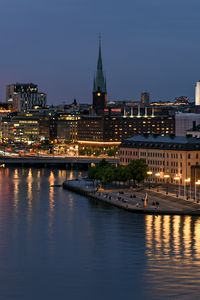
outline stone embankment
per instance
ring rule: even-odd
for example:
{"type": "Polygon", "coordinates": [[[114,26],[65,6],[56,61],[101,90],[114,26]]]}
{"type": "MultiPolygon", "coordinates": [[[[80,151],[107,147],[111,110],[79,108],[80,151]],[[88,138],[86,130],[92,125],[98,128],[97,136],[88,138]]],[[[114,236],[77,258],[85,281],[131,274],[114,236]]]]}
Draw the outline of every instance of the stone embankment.
{"type": "Polygon", "coordinates": [[[195,203],[191,201],[186,201],[177,199],[172,197],[161,195],[158,193],[149,191],[147,192],[145,190],[139,191],[131,189],[119,189],[99,190],[95,187],[91,181],[83,180],[68,180],[63,183],[63,188],[85,196],[97,201],[118,207],[126,210],[131,212],[147,214],[153,214],[182,215],[200,215],[200,205],[195,203]],[[147,195],[147,201],[145,201],[145,208],[144,205],[144,199],[147,195]]]}

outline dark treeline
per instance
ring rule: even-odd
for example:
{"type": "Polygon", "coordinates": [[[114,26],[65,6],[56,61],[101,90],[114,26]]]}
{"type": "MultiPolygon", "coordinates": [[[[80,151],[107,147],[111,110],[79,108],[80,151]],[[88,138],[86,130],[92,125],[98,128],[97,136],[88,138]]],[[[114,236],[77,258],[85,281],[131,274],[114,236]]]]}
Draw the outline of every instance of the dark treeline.
{"type": "Polygon", "coordinates": [[[147,176],[147,172],[148,168],[146,164],[145,160],[141,159],[133,160],[126,166],[118,165],[120,166],[114,166],[109,163],[104,159],[98,164],[98,165],[89,169],[89,178],[94,180],[98,180],[103,184],[115,182],[125,182],[133,180],[134,182],[138,182],[138,183],[144,180],[147,176]]]}

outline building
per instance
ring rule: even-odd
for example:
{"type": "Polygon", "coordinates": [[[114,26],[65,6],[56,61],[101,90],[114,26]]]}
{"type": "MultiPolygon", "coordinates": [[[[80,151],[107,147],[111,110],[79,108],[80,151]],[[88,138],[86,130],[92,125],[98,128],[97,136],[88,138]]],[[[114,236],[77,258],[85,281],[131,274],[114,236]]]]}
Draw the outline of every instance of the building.
{"type": "Polygon", "coordinates": [[[81,117],[78,121],[78,132],[77,130],[78,137],[78,141],[91,141],[102,142],[104,138],[103,133],[104,133],[103,126],[103,122],[104,118],[100,116],[94,116],[88,115],[90,116],[81,116],[81,117]]]}
{"type": "Polygon", "coordinates": [[[39,117],[30,113],[19,113],[21,114],[17,114],[6,116],[8,117],[3,117],[0,123],[0,127],[2,134],[2,138],[4,142],[7,141],[11,141],[17,143],[32,143],[38,141],[39,141],[39,117]]]}
{"type": "Polygon", "coordinates": [[[148,92],[143,92],[141,93],[141,97],[140,101],[142,106],[149,105],[150,99],[150,93],[148,92]]]}
{"type": "Polygon", "coordinates": [[[200,144],[199,139],[191,137],[174,137],[146,135],[138,135],[131,138],[127,139],[121,144],[119,152],[120,162],[123,165],[127,165],[131,160],[138,159],[144,159],[148,165],[149,169],[153,173],[152,177],[159,174],[159,180],[165,180],[166,174],[170,183],[175,183],[177,179],[180,180],[180,184],[184,184],[185,179],[191,178],[191,171],[194,166],[198,165],[200,161],[200,144]]]}
{"type": "Polygon", "coordinates": [[[195,90],[195,105],[198,106],[200,105],[200,81],[198,81],[197,83],[196,81],[195,90]]]}
{"type": "Polygon", "coordinates": [[[46,98],[47,98],[46,94],[38,91],[38,86],[32,83],[15,83],[17,84],[13,84],[7,85],[6,90],[6,101],[8,104],[9,108],[13,111],[17,111],[19,112],[24,111],[24,112],[35,107],[45,107],[46,105],[46,98]]]}
{"type": "Polygon", "coordinates": [[[198,125],[197,126],[195,121],[194,120],[192,128],[188,130],[187,129],[187,134],[185,135],[193,137],[200,138],[200,124],[198,125]]]}
{"type": "Polygon", "coordinates": [[[83,141],[110,142],[119,142],[134,135],[143,134],[150,134],[171,135],[175,135],[175,119],[173,115],[154,115],[151,110],[146,109],[143,115],[139,113],[135,115],[123,116],[103,115],[105,116],[81,116],[80,120],[78,120],[78,140],[83,141]]]}
{"type": "Polygon", "coordinates": [[[65,141],[72,142],[77,142],[78,122],[78,121],[80,118],[79,114],[72,114],[60,113],[57,118],[57,140],[60,142],[67,142],[65,141]]]}
{"type": "Polygon", "coordinates": [[[184,113],[178,112],[180,113],[176,113],[175,118],[175,132],[176,136],[185,136],[187,132],[187,130],[191,129],[193,125],[193,122],[196,122],[196,124],[200,124],[200,114],[192,113],[184,113]]]}
{"type": "Polygon", "coordinates": [[[175,100],[174,105],[180,106],[184,105],[182,106],[188,106],[189,104],[189,98],[186,96],[178,96],[180,97],[176,97],[175,100]]]}
{"type": "Polygon", "coordinates": [[[93,86],[93,108],[94,112],[98,115],[103,115],[104,113],[104,109],[106,108],[107,102],[107,93],[106,80],[103,71],[103,67],[101,51],[101,39],[99,42],[99,53],[98,58],[96,75],[94,79],[93,86]]]}

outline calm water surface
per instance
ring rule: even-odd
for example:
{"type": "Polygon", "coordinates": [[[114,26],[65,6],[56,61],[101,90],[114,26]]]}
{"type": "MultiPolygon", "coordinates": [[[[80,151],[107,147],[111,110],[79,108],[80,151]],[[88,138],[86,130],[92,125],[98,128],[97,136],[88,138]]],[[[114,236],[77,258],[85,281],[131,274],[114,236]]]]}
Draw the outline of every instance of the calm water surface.
{"type": "Polygon", "coordinates": [[[200,218],[172,216],[146,216],[129,213],[119,209],[96,203],[85,198],[62,189],[49,187],[55,183],[62,183],[65,178],[73,175],[65,170],[1,168],[0,173],[0,299],[41,300],[46,299],[50,300],[79,299],[93,300],[106,299],[172,299],[199,299],[200,289],[200,218]]]}

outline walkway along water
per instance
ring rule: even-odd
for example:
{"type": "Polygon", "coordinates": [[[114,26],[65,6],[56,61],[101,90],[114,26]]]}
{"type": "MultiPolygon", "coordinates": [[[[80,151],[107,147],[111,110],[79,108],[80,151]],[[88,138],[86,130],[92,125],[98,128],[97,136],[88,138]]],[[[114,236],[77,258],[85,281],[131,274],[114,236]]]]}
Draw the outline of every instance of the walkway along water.
{"type": "Polygon", "coordinates": [[[124,209],[128,211],[137,213],[163,215],[165,214],[170,215],[200,215],[200,205],[192,202],[186,201],[180,201],[177,199],[170,196],[165,196],[157,194],[153,192],[140,191],[128,189],[120,190],[97,190],[92,181],[82,180],[68,180],[63,183],[63,188],[85,196],[91,199],[95,200],[115,206],[124,209]],[[148,199],[148,204],[144,206],[144,199],[146,192],[148,199]]]}

